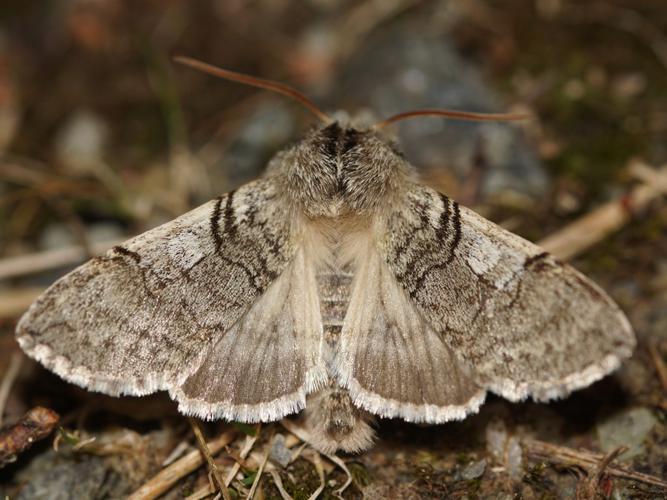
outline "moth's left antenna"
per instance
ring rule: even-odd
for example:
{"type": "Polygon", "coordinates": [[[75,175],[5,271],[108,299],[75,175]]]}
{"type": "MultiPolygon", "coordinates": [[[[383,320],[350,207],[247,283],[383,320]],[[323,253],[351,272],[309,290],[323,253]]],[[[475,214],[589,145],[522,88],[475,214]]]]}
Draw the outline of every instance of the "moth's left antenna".
{"type": "Polygon", "coordinates": [[[225,79],[276,92],[289,97],[299,102],[307,108],[319,119],[325,123],[329,124],[333,120],[322,111],[308,98],[303,94],[295,89],[284,84],[251,76],[217,67],[201,61],[185,56],[175,56],[174,61],[185,65],[206,73],[225,79]]]}

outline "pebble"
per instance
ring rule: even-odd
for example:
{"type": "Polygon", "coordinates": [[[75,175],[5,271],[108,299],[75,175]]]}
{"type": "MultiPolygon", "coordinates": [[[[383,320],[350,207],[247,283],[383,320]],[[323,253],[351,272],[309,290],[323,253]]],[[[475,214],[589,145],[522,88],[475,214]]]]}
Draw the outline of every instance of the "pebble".
{"type": "MultiPolygon", "coordinates": [[[[457,53],[448,37],[428,35],[408,20],[394,23],[365,43],[335,77],[340,81],[334,93],[328,97],[332,107],[342,107],[352,114],[361,109],[370,108],[381,118],[405,111],[427,108],[451,108],[470,111],[489,112],[507,111],[508,107],[484,80],[477,66],[457,53]]],[[[535,153],[522,138],[520,128],[510,123],[474,123],[425,117],[401,122],[397,127],[400,143],[409,161],[417,167],[434,173],[440,171],[456,175],[464,181],[471,173],[475,163],[483,163],[482,190],[486,195],[508,190],[529,195],[543,195],[547,186],[547,176],[535,153]]]]}
{"type": "Polygon", "coordinates": [[[461,478],[465,480],[471,480],[476,479],[480,477],[484,474],[486,467],[486,460],[482,459],[482,460],[472,463],[466,466],[461,472],[461,478]]]}
{"type": "Polygon", "coordinates": [[[626,446],[630,449],[620,456],[620,460],[628,460],[646,452],[644,442],[657,422],[656,418],[650,410],[642,407],[635,407],[610,415],[605,415],[600,418],[596,428],[599,444],[602,451],[606,453],[610,452],[621,446],[626,446]]]}
{"type": "Polygon", "coordinates": [[[503,421],[493,421],[486,427],[486,436],[487,450],[495,459],[498,463],[503,465],[510,477],[517,479],[523,474],[523,460],[522,451],[519,438],[508,433],[503,421]]]}
{"type": "Polygon", "coordinates": [[[106,122],[96,114],[89,110],[84,110],[75,111],[69,118],[57,135],[55,144],[56,154],[59,161],[67,171],[73,174],[85,174],[95,170],[103,160],[104,151],[108,142],[109,128],[106,122]]]}
{"type": "MultiPolygon", "coordinates": [[[[508,111],[507,107],[485,82],[477,66],[458,54],[446,36],[428,37],[409,24],[399,22],[387,28],[384,35],[372,38],[331,76],[332,81],[322,89],[315,84],[300,89],[316,100],[321,108],[331,115],[341,110],[348,113],[356,123],[369,121],[358,117],[373,114],[372,123],[402,111],[439,107],[481,112],[508,111]]],[[[535,153],[522,138],[519,127],[506,123],[476,123],[426,117],[400,123],[396,129],[401,147],[407,158],[419,171],[458,176],[463,182],[472,176],[475,165],[482,165],[481,191],[488,195],[508,190],[531,196],[543,195],[548,185],[546,174],[535,153]]],[[[304,129],[298,122],[305,112],[295,106],[289,107],[278,99],[267,99],[257,110],[240,124],[226,151],[217,159],[208,159],[208,163],[219,163],[229,174],[230,184],[237,185],[261,173],[270,155],[303,135],[304,129]]]]}
{"type": "Polygon", "coordinates": [[[53,452],[40,456],[39,464],[41,468],[29,466],[21,471],[20,476],[28,479],[26,486],[15,496],[19,500],[34,500],[38,499],[61,500],[73,499],[88,500],[103,498],[121,497],[120,493],[127,493],[124,481],[121,477],[107,466],[102,458],[89,456],[84,460],[67,460],[53,452]]]}
{"type": "Polygon", "coordinates": [[[274,438],[270,453],[270,457],[272,461],[278,464],[285,469],[291,460],[292,452],[290,449],[286,447],[285,441],[285,437],[281,434],[277,434],[274,438]]]}

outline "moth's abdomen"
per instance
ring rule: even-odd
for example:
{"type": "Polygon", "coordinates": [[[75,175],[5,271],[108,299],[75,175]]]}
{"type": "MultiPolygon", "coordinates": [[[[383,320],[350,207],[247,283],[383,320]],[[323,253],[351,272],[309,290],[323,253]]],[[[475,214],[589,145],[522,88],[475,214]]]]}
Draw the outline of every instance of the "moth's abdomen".
{"type": "Polygon", "coordinates": [[[311,444],[319,450],[325,453],[335,453],[338,449],[351,453],[357,453],[367,449],[373,444],[374,432],[371,425],[374,420],[370,414],[354,405],[348,391],[331,382],[330,386],[324,388],[316,393],[309,396],[303,418],[304,426],[310,435],[311,444]]]}
{"type": "Polygon", "coordinates": [[[322,320],[324,338],[332,353],[334,352],[341,332],[344,319],[348,308],[352,278],[353,276],[350,270],[346,268],[326,269],[317,275],[318,293],[320,300],[320,309],[322,320]]]}
{"type": "Polygon", "coordinates": [[[324,453],[334,453],[338,450],[356,453],[364,450],[372,445],[374,433],[370,425],[372,418],[370,414],[354,405],[347,389],[340,387],[336,381],[335,359],[344,321],[349,305],[353,275],[349,266],[333,266],[322,269],[316,276],[324,339],[327,346],[325,358],[327,362],[330,379],[327,386],[314,393],[309,395],[303,419],[305,427],[311,435],[311,444],[324,453]]]}

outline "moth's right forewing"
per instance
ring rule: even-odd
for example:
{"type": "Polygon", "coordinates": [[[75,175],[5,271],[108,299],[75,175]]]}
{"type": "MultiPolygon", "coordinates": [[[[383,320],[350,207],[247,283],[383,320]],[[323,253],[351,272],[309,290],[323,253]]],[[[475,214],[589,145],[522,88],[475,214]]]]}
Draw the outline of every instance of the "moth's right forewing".
{"type": "Polygon", "coordinates": [[[615,303],[597,286],[569,265],[560,262],[535,245],[499,227],[446,197],[430,189],[416,185],[408,191],[404,206],[398,207],[388,218],[381,247],[385,261],[406,293],[461,361],[472,367],[478,384],[512,400],[519,400],[531,396],[540,401],[566,395],[573,390],[586,386],[610,372],[632,353],[635,343],[634,334],[625,316],[615,303]]]}
{"type": "MultiPolygon", "coordinates": [[[[173,221],[141,235],[78,268],[58,281],[44,293],[21,319],[17,328],[17,339],[27,353],[64,378],[87,388],[111,394],[146,394],[159,389],[176,390],[196,371],[218,342],[293,262],[298,246],[287,208],[270,178],[248,184],[173,221]]],[[[238,353],[236,362],[249,366],[264,363],[261,359],[246,359],[248,349],[238,353]]],[[[268,400],[278,399],[290,388],[279,385],[268,389],[268,400]]],[[[299,376],[304,380],[313,358],[309,353],[299,376]]],[[[290,364],[298,353],[279,361],[290,364]]],[[[222,365],[230,360],[216,359],[222,365]]],[[[226,396],[233,403],[234,393],[226,396]]]]}

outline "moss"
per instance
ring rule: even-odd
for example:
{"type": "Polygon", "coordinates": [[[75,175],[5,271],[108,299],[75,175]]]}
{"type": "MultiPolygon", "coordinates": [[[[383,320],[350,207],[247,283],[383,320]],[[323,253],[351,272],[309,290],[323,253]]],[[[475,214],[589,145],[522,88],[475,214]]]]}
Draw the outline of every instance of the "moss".
{"type": "MultiPolygon", "coordinates": [[[[654,116],[656,110],[667,105],[667,79],[664,70],[649,45],[642,38],[620,29],[616,18],[603,22],[585,21],[588,14],[595,16],[594,9],[589,13],[582,7],[566,7],[556,18],[540,15],[532,8],[517,0],[511,0],[503,5],[503,11],[512,10],[512,24],[509,28],[516,47],[511,63],[498,72],[496,82],[509,96],[515,96],[519,88],[512,85],[517,75],[533,80],[538,91],[532,98],[531,105],[546,131],[546,135],[561,146],[560,153],[545,162],[553,176],[565,176],[575,180],[586,190],[588,200],[592,203],[603,196],[605,188],[615,179],[631,157],[646,157],[653,144],[662,144],[661,131],[651,128],[649,116],[654,116]],[[643,90],[630,95],[621,95],[614,87],[614,79],[628,74],[638,75],[645,81],[643,90]],[[581,18],[581,23],[563,22],[573,18],[581,18]],[[548,43],[534,43],[536,40],[548,40],[548,43]],[[602,76],[592,78],[593,70],[602,76]]],[[[651,16],[638,10],[635,15],[646,17],[647,22],[653,22],[651,16]]],[[[622,10],[611,9],[611,17],[620,15],[622,10]]]]}
{"type": "Polygon", "coordinates": [[[431,464],[425,463],[420,463],[414,466],[413,472],[416,477],[414,485],[418,492],[422,497],[435,498],[449,498],[451,493],[447,483],[447,472],[435,470],[431,464]]]}
{"type": "Polygon", "coordinates": [[[353,483],[360,489],[364,488],[370,484],[372,480],[371,476],[369,472],[362,463],[358,462],[351,462],[347,464],[353,479],[353,483]]]}
{"type": "Polygon", "coordinates": [[[556,499],[557,497],[551,492],[555,491],[555,485],[553,481],[547,477],[545,473],[549,466],[546,462],[541,462],[528,468],[522,478],[522,482],[530,486],[532,490],[540,494],[539,498],[546,500],[556,499]]]}
{"type": "Polygon", "coordinates": [[[320,480],[314,467],[306,461],[300,460],[290,466],[291,477],[295,480],[294,481],[289,477],[285,477],[281,476],[285,490],[296,500],[307,500],[320,485],[320,480]]]}
{"type": "Polygon", "coordinates": [[[236,429],[244,434],[248,436],[254,436],[257,434],[257,430],[255,426],[249,424],[237,422],[232,423],[236,429]]]}
{"type": "Polygon", "coordinates": [[[458,453],[455,458],[456,459],[456,463],[460,465],[466,465],[478,459],[473,455],[465,453],[458,453]]]}
{"type": "Polygon", "coordinates": [[[580,70],[564,73],[560,75],[560,83],[555,85],[541,100],[541,115],[547,126],[563,146],[561,153],[547,162],[547,166],[553,175],[571,178],[588,191],[591,198],[598,197],[609,183],[615,180],[630,158],[639,154],[646,149],[645,135],[628,131],[623,128],[623,122],[628,112],[620,106],[611,105],[609,94],[586,83],[580,70]],[[568,83],[576,80],[582,87],[582,95],[575,99],[567,95],[568,83]]]}
{"type": "Polygon", "coordinates": [[[257,471],[253,471],[253,472],[246,474],[241,481],[244,486],[249,487],[253,484],[257,475],[257,471]]]}

